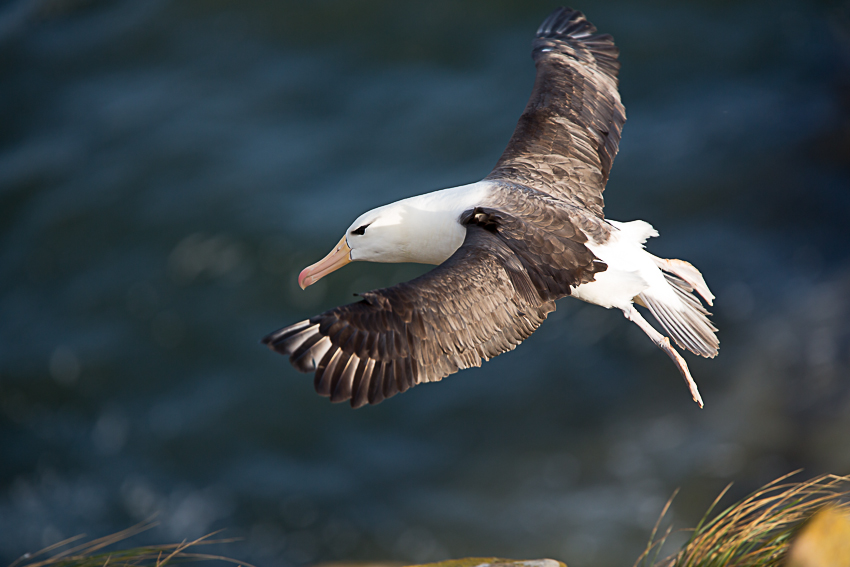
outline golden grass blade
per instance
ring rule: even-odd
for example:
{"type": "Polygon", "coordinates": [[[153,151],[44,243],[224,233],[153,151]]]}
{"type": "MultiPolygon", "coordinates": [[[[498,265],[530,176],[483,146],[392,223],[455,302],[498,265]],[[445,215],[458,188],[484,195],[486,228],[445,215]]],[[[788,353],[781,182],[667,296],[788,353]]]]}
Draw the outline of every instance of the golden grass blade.
{"type": "MultiPolygon", "coordinates": [[[[831,507],[844,513],[850,513],[850,476],[824,475],[800,483],[784,483],[799,470],[772,481],[738,502],[721,511],[712,520],[708,518],[723,496],[728,492],[729,486],[718,496],[698,524],[691,537],[679,552],[653,565],[660,567],[782,567],[792,543],[801,526],[819,510],[831,507]]],[[[653,544],[652,540],[638,561],[646,558],[653,544]]]]}
{"type": "Polygon", "coordinates": [[[22,562],[33,558],[69,544],[80,539],[85,537],[85,534],[79,534],[77,535],[55,543],[34,553],[26,553],[13,562],[9,567],[17,567],[22,562]]]}
{"type": "Polygon", "coordinates": [[[646,564],[646,560],[653,548],[657,548],[656,553],[649,565],[652,565],[656,560],[661,548],[672,530],[672,526],[669,526],[662,538],[656,540],[655,537],[662,521],[666,515],[674,499],[679,492],[679,488],[676,488],[673,493],[667,501],[660,514],[652,530],[648,541],[647,546],[643,552],[634,563],[633,567],[637,567],[641,564],[646,564]]]}
{"type": "Polygon", "coordinates": [[[193,552],[189,550],[200,545],[220,544],[234,542],[239,538],[221,539],[215,540],[210,538],[221,532],[214,532],[193,540],[172,544],[145,546],[107,552],[102,551],[105,547],[118,543],[155,526],[157,522],[147,521],[121,531],[89,541],[59,552],[38,561],[28,561],[66,546],[79,540],[85,536],[76,536],[57,543],[31,554],[25,554],[9,567],[164,567],[170,563],[193,561],[220,561],[247,567],[254,567],[247,563],[223,556],[193,552]]]}

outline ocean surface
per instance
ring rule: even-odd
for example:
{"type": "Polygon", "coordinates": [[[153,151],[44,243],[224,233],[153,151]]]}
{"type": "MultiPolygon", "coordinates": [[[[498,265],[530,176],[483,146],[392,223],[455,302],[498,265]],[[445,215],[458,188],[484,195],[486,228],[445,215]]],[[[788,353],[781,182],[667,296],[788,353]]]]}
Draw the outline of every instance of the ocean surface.
{"type": "MultiPolygon", "coordinates": [[[[693,527],[723,487],[735,481],[726,503],[783,474],[850,473],[850,5],[846,2],[600,2],[575,4],[621,48],[620,89],[629,117],[605,195],[607,217],[651,222],[662,236],[647,243],[653,254],[694,262],[718,297],[713,310],[722,348],[714,361],[685,355],[707,405],[698,410],[672,363],[622,314],[564,298],[546,323],[518,349],[476,368],[356,411],[315,395],[311,380],[258,343],[266,333],[354,299],[352,294],[410,279],[426,267],[353,264],[302,292],[295,281],[300,270],[325,255],[360,212],[404,197],[478,180],[491,170],[512,132],[535,79],[529,44],[538,25],[557,4],[514,0],[457,2],[194,0],[19,0],[0,2],[0,565],[73,535],[103,536],[153,517],[160,525],[132,541],[163,544],[218,531],[242,540],[213,549],[258,566],[297,566],[340,560],[429,561],[462,556],[553,557],[576,567],[632,565],[666,501],[679,488],[668,518],[677,529],[693,527]]],[[[688,536],[674,531],[670,551],[688,536]]]]}

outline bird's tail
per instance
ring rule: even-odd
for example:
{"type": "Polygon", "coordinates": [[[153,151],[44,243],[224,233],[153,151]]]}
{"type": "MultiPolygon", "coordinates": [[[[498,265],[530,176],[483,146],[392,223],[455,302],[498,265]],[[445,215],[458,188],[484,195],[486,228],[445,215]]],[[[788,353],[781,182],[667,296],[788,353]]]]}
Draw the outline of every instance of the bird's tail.
{"type": "Polygon", "coordinates": [[[698,293],[709,306],[713,305],[714,296],[708,288],[701,273],[690,263],[680,260],[665,259],[652,256],[654,262],[662,271],[666,281],[672,289],[677,300],[661,300],[653,295],[641,293],[638,298],[650,311],[655,318],[680,347],[702,356],[712,358],[719,352],[719,341],[716,335],[717,330],[708,318],[710,314],[704,307],[694,292],[698,293]]]}

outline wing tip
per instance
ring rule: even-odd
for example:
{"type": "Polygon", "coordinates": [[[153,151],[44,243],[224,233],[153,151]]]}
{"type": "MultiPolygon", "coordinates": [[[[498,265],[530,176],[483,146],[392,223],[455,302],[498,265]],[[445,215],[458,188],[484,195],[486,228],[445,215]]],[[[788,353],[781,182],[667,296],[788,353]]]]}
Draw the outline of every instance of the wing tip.
{"type": "Polygon", "coordinates": [[[620,64],[618,60],[619,52],[611,35],[606,33],[599,33],[596,27],[579,11],[563,7],[555,10],[546,18],[538,29],[533,43],[532,56],[536,61],[543,53],[556,52],[588,62],[594,62],[602,71],[615,78],[619,71],[620,64]]]}
{"type": "Polygon", "coordinates": [[[417,384],[418,367],[413,369],[416,363],[412,359],[400,364],[394,357],[383,361],[377,361],[368,356],[358,355],[346,351],[326,333],[331,329],[323,328],[320,317],[301,321],[273,332],[259,340],[272,351],[288,357],[293,367],[301,373],[314,373],[314,388],[319,395],[330,398],[331,403],[349,402],[354,409],[367,405],[374,405],[417,384]]]}
{"type": "Polygon", "coordinates": [[[536,38],[558,38],[568,36],[578,37],[595,33],[597,30],[594,25],[587,20],[585,15],[580,11],[567,7],[559,7],[549,14],[539,27],[536,34],[536,38]]]}
{"type": "Polygon", "coordinates": [[[259,342],[269,348],[269,349],[282,355],[293,357],[298,353],[299,348],[318,334],[318,324],[308,319],[280,329],[265,336],[259,342]]]}

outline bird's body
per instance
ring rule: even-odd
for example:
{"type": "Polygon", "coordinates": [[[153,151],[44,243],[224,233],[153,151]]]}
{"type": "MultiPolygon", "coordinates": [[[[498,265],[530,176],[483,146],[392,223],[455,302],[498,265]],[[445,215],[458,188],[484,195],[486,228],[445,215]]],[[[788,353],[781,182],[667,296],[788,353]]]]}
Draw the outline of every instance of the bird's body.
{"type": "Polygon", "coordinates": [[[540,25],[532,54],[539,69],[532,96],[510,142],[494,170],[482,181],[409,198],[368,211],[356,219],[330,255],[302,272],[298,281],[303,288],[351,261],[416,262],[439,266],[410,282],[362,294],[363,301],[338,308],[270,334],[263,340],[272,349],[289,356],[296,369],[315,373],[315,389],[335,401],[350,400],[353,406],[379,402],[420,382],[435,381],[516,347],[542,323],[558,299],[568,295],[607,308],[618,308],[672,358],[689,385],[695,401],[703,404],[685,363],[666,338],[650,326],[633,307],[635,302],[646,307],[680,346],[703,356],[715,356],[719,342],[695,291],[710,305],[713,298],[698,270],[686,262],[657,258],[644,249],[644,241],[658,233],[645,221],[622,223],[604,218],[602,194],[616,152],[625,115],[617,90],[617,51],[610,36],[597,34],[581,13],[561,8],[540,25]]]}

